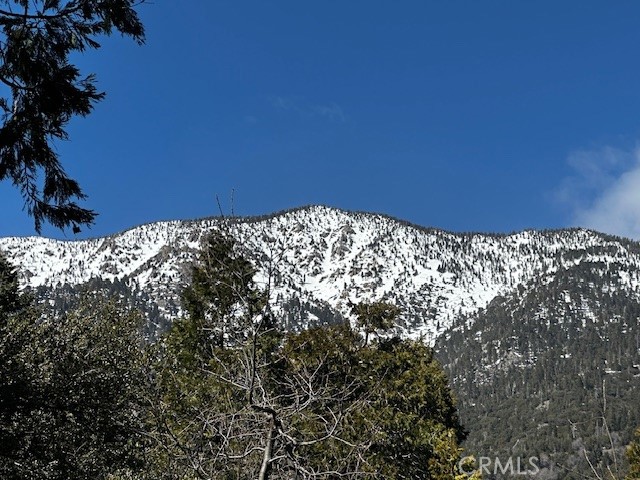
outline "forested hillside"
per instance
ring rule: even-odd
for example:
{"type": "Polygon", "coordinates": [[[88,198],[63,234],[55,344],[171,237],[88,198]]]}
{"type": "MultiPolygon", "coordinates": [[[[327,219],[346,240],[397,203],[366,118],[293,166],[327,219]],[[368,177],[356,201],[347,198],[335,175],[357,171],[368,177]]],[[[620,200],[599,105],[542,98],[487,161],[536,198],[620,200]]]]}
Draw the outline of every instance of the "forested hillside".
{"type": "Polygon", "coordinates": [[[477,455],[520,456],[535,455],[541,459],[543,478],[578,479],[595,475],[589,462],[603,478],[607,478],[608,467],[619,475],[624,471],[625,451],[634,429],[640,422],[640,305],[637,296],[618,290],[618,279],[626,274],[626,266],[617,262],[585,262],[558,271],[555,275],[539,279],[523,287],[520,293],[494,299],[487,308],[477,314],[459,319],[437,342],[438,356],[446,366],[461,402],[461,416],[470,433],[466,447],[477,455]]]}

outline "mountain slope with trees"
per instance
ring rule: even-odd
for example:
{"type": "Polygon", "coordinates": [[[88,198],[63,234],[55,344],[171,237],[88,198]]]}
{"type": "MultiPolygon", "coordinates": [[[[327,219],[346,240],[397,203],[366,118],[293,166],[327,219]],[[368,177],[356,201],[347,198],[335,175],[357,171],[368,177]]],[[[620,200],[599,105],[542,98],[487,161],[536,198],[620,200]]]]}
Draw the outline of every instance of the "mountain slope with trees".
{"type": "MultiPolygon", "coordinates": [[[[618,277],[626,274],[626,265],[616,262],[588,262],[563,268],[554,275],[528,283],[520,293],[494,299],[487,308],[474,315],[460,318],[436,343],[437,355],[445,365],[461,401],[462,420],[471,433],[465,446],[476,455],[521,456],[536,456],[541,459],[542,475],[548,478],[576,479],[598,475],[608,479],[610,468],[620,479],[625,468],[625,450],[640,419],[640,302],[637,296],[619,289],[618,277]]],[[[598,251],[584,251],[596,258],[598,251]]]]}

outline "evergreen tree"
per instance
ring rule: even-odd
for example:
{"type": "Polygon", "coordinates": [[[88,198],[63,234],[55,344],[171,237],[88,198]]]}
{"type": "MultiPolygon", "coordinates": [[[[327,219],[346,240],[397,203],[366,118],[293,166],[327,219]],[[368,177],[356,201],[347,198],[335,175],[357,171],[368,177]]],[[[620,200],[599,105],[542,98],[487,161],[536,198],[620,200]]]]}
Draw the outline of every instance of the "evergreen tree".
{"type": "Polygon", "coordinates": [[[27,306],[29,302],[26,296],[20,294],[19,287],[17,270],[12,266],[0,251],[0,326],[6,322],[9,316],[18,312],[27,306]]]}
{"type": "Polygon", "coordinates": [[[396,306],[383,302],[377,302],[369,303],[363,302],[358,304],[352,305],[352,312],[356,317],[358,326],[365,334],[365,344],[368,344],[370,334],[386,331],[390,329],[394,326],[394,322],[401,311],[396,306]]]}
{"type": "Polygon", "coordinates": [[[234,239],[219,232],[214,232],[206,238],[191,271],[191,282],[182,292],[182,304],[187,313],[188,320],[175,322],[174,332],[184,344],[180,347],[183,352],[193,352],[201,362],[211,357],[212,349],[241,344],[247,337],[249,331],[258,317],[262,328],[266,328],[269,321],[265,309],[265,294],[255,284],[253,278],[256,272],[252,264],[239,252],[239,248],[234,239]]]}
{"type": "MultiPolygon", "coordinates": [[[[353,478],[366,474],[375,474],[380,478],[411,479],[419,478],[452,479],[456,474],[461,452],[459,444],[466,437],[458,418],[454,399],[448,386],[448,380],[431,349],[420,342],[404,340],[394,337],[365,344],[361,336],[347,324],[337,326],[316,328],[288,336],[284,346],[283,358],[290,371],[277,374],[276,379],[297,375],[306,378],[300,371],[313,372],[314,376],[323,377],[322,384],[333,387],[332,402],[319,402],[314,408],[316,426],[305,413],[303,426],[291,426],[294,430],[316,438],[322,436],[329,412],[340,412],[343,416],[334,428],[341,434],[322,442],[311,442],[296,453],[303,457],[309,471],[319,471],[330,466],[343,475],[357,471],[353,478]],[[335,459],[335,464],[327,464],[327,458],[335,459]]],[[[286,391],[284,384],[278,391],[286,391]]]]}
{"type": "Polygon", "coordinates": [[[3,120],[0,129],[0,181],[9,180],[20,189],[28,212],[34,219],[36,231],[40,232],[43,221],[49,222],[56,227],[63,228],[93,223],[95,212],[78,206],[73,200],[85,197],[78,183],[66,175],[52,142],[67,139],[66,126],[74,115],[86,116],[91,112],[95,103],[103,98],[104,94],[96,90],[94,75],[82,77],[77,67],[70,63],[69,58],[74,52],[100,48],[96,38],[117,31],[141,43],[144,38],[144,30],[134,8],[140,0],[0,0],[0,80],[7,88],[9,95],[0,99],[3,120]]]}

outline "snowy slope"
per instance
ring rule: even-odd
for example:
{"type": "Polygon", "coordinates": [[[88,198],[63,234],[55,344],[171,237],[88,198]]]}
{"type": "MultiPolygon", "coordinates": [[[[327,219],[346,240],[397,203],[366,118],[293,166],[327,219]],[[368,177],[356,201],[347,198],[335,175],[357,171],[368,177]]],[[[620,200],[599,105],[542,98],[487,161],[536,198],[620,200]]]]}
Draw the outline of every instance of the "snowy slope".
{"type": "MultiPolygon", "coordinates": [[[[381,215],[349,212],[321,206],[312,206],[263,217],[223,221],[219,219],[162,222],[140,226],[113,236],[83,241],[59,241],[36,237],[0,239],[0,247],[13,263],[20,266],[24,284],[32,287],[43,286],[79,285],[94,277],[124,280],[129,286],[147,294],[168,317],[176,316],[179,292],[187,280],[188,268],[203,236],[213,229],[224,229],[235,236],[259,269],[258,281],[272,284],[272,300],[282,304],[295,297],[312,305],[328,305],[345,316],[349,315],[349,302],[384,299],[392,301],[404,308],[399,327],[407,336],[422,336],[431,343],[461,313],[471,313],[485,307],[495,296],[508,294],[538,278],[552,278],[556,271],[585,261],[621,264],[618,287],[634,295],[639,292],[640,250],[637,243],[584,230],[527,231],[511,235],[457,234],[419,227],[381,215]]],[[[302,316],[299,320],[301,328],[309,318],[302,316]]]]}

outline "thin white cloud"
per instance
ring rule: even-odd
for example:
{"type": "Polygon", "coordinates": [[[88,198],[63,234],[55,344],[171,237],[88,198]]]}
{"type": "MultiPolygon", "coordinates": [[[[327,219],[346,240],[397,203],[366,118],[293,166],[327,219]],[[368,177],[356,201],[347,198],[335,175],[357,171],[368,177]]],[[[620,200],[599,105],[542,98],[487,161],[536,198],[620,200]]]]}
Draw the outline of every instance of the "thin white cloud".
{"type": "Polygon", "coordinates": [[[274,96],[269,98],[272,105],[275,109],[290,111],[307,118],[316,117],[325,118],[331,121],[341,122],[345,122],[347,117],[341,106],[334,102],[326,104],[312,104],[307,102],[303,99],[297,97],[287,96],[274,96]]]}
{"type": "Polygon", "coordinates": [[[341,107],[335,103],[332,103],[328,105],[319,105],[311,107],[312,112],[316,115],[324,117],[334,121],[344,122],[346,121],[346,117],[341,107]]]}
{"type": "Polygon", "coordinates": [[[299,107],[297,106],[297,102],[291,97],[274,96],[269,98],[270,102],[275,108],[283,110],[289,110],[298,111],[299,107]]]}
{"type": "Polygon", "coordinates": [[[558,192],[558,198],[572,210],[572,224],[604,232],[640,240],[640,149],[629,151],[606,147],[599,150],[576,152],[569,156],[568,163],[573,167],[575,174],[564,181],[558,192]]]}

